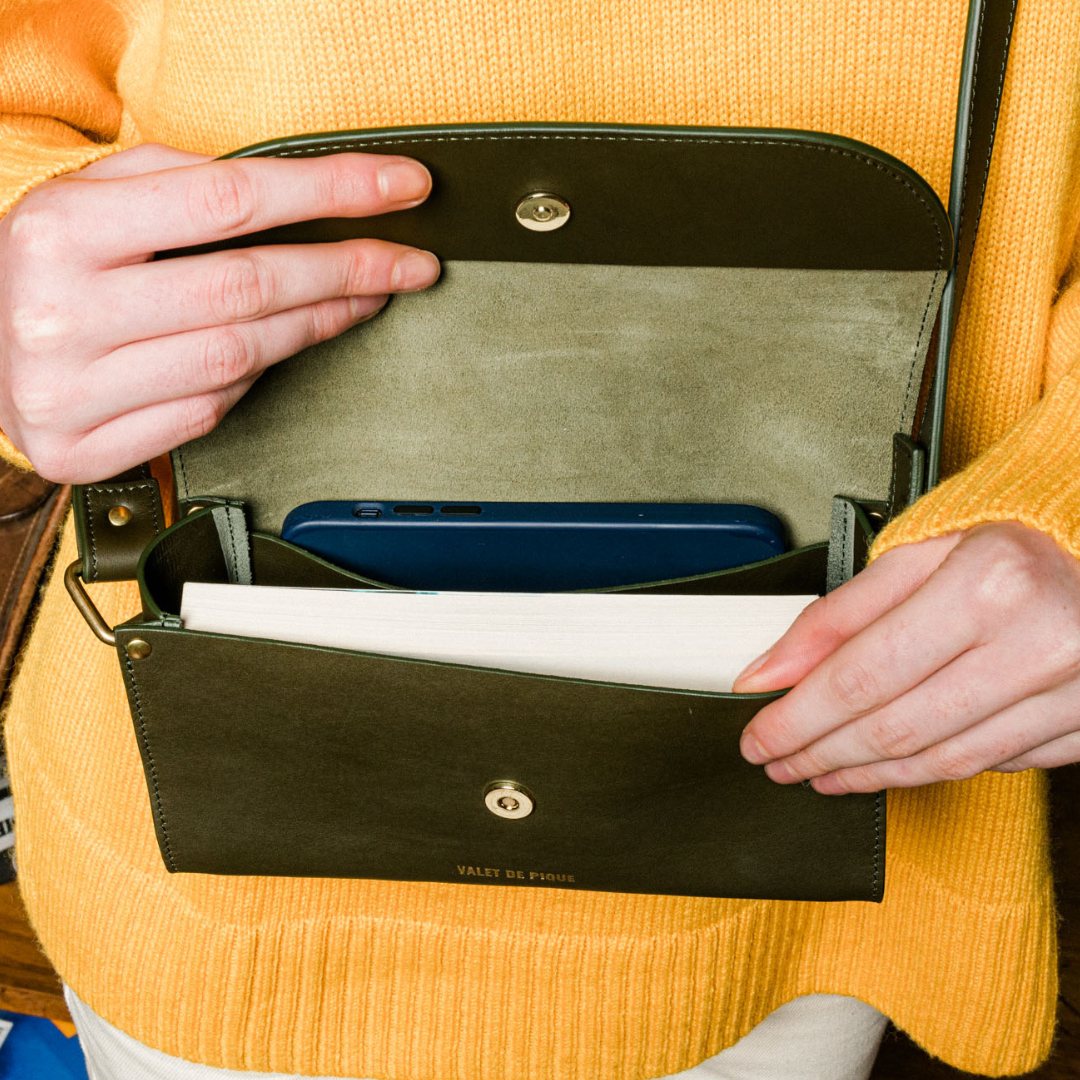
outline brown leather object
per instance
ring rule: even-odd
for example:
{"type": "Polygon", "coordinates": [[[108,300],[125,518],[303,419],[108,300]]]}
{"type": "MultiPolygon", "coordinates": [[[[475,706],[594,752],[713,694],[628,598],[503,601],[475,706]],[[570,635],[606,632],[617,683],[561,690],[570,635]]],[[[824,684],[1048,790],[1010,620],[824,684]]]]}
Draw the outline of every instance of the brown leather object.
{"type": "Polygon", "coordinates": [[[70,500],[70,488],[45,481],[34,473],[18,469],[0,461],[0,707],[3,703],[9,678],[41,578],[49,561],[55,540],[70,500]]]}

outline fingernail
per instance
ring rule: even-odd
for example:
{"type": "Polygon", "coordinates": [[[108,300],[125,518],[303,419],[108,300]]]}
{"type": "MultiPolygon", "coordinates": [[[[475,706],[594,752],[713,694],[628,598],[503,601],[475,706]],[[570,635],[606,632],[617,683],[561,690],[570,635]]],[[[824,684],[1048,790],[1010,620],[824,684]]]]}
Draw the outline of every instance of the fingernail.
{"type": "Polygon", "coordinates": [[[377,302],[377,298],[366,296],[349,296],[348,302],[351,317],[356,321],[372,317],[380,311],[387,301],[388,297],[383,298],[381,302],[377,302]]]}
{"type": "Polygon", "coordinates": [[[741,671],[734,681],[737,682],[752,675],[765,665],[771,655],[772,650],[770,648],[754,660],[741,671]]]}
{"type": "Polygon", "coordinates": [[[766,766],[766,775],[775,782],[783,784],[791,783],[800,779],[793,769],[783,760],[768,762],[766,766]]]}
{"type": "Polygon", "coordinates": [[[740,751],[743,757],[752,764],[762,765],[770,762],[772,758],[756,738],[752,735],[744,734],[740,744],[740,751]]]}
{"type": "Polygon", "coordinates": [[[421,199],[427,195],[431,187],[431,176],[425,167],[415,162],[396,161],[382,166],[378,169],[377,180],[379,189],[384,198],[393,202],[408,202],[421,199]]]}
{"type": "Polygon", "coordinates": [[[411,291],[421,289],[432,284],[439,277],[440,265],[438,259],[431,253],[417,249],[408,252],[399,257],[394,265],[391,276],[391,286],[396,291],[411,291]]]}

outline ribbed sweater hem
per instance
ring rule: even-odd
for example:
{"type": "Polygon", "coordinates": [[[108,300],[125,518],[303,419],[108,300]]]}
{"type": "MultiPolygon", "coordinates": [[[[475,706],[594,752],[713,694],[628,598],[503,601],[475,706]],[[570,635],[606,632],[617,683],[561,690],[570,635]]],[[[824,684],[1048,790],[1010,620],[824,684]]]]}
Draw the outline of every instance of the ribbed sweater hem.
{"type": "MultiPolygon", "coordinates": [[[[1050,1051],[1056,1002],[1056,948],[1051,897],[1034,895],[1031,902],[988,904],[951,892],[914,864],[893,858],[889,863],[885,919],[878,905],[745,902],[720,921],[670,934],[627,934],[616,924],[551,934],[530,929],[480,929],[444,920],[410,918],[407,899],[378,919],[329,910],[321,919],[253,918],[249,909],[210,919],[187,902],[174,877],[138,869],[79,821],[22,740],[14,737],[18,812],[31,820],[26,836],[52,835],[46,845],[19,844],[21,883],[36,930],[62,976],[98,1013],[138,1040],[174,1056],[222,1068],[404,1080],[500,1080],[508,1074],[528,1080],[643,1080],[681,1071],[731,1045],[776,1007],[796,996],[816,992],[852,995],[880,1009],[930,1053],[959,1068],[989,1076],[1017,1075],[1036,1067],[1050,1051]],[[85,904],[83,882],[113,900],[106,909],[85,904]],[[947,943],[975,939],[979,948],[966,954],[947,943]],[[206,970],[229,973],[221,982],[206,983],[206,970]],[[938,955],[932,970],[910,957],[938,955]]],[[[457,885],[465,918],[469,899],[485,886],[457,885]]]]}

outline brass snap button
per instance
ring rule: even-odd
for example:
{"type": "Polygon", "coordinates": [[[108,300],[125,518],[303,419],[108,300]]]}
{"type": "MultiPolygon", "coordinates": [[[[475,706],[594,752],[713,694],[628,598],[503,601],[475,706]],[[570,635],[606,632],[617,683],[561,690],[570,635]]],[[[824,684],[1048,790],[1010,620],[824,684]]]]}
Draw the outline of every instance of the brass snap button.
{"type": "Polygon", "coordinates": [[[533,231],[550,231],[560,228],[568,222],[571,212],[569,204],[563,199],[550,193],[536,193],[520,199],[515,212],[518,222],[524,227],[533,231]]]}
{"type": "Polygon", "coordinates": [[[534,808],[534,802],[531,796],[518,784],[512,781],[494,781],[485,788],[484,801],[488,810],[497,816],[509,819],[519,819],[529,816],[534,808]]]}
{"type": "Polygon", "coordinates": [[[129,641],[126,646],[126,652],[129,658],[136,660],[141,660],[149,657],[152,651],[152,647],[149,643],[142,639],[134,638],[129,641]]]}
{"type": "Polygon", "coordinates": [[[127,507],[122,505],[118,505],[111,508],[108,512],[108,519],[112,525],[118,527],[126,525],[132,519],[132,511],[127,507]]]}

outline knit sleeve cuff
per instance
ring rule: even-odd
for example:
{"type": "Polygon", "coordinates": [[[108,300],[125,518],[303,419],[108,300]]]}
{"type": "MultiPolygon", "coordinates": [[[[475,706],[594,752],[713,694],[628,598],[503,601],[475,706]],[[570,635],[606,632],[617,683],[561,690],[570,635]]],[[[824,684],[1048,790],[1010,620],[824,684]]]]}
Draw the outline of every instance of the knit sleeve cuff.
{"type": "Polygon", "coordinates": [[[42,182],[82,168],[121,149],[118,142],[97,143],[90,140],[51,118],[0,119],[0,216],[6,213],[23,196],[42,182]]]}
{"type": "Polygon", "coordinates": [[[1013,429],[961,472],[941,483],[884,529],[872,549],[872,559],[900,544],[917,542],[938,535],[996,521],[1017,521],[1051,535],[1063,548],[1080,559],[1080,361],[1013,429]]]}
{"type": "Polygon", "coordinates": [[[30,462],[14,445],[4,433],[0,430],[0,458],[18,468],[29,471],[33,468],[30,462]]]}

